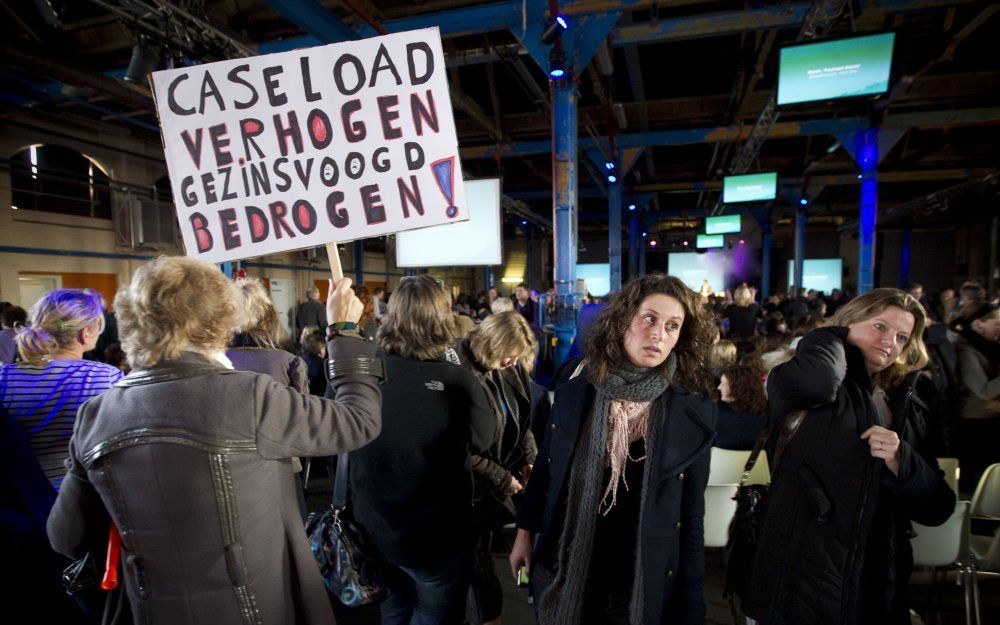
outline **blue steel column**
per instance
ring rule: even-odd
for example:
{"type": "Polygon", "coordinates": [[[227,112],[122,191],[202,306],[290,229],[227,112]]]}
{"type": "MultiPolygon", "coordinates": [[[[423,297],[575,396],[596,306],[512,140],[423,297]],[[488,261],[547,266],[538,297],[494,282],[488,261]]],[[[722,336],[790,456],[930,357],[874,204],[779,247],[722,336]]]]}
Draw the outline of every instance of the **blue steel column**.
{"type": "Polygon", "coordinates": [[[794,284],[796,289],[805,288],[803,278],[805,238],[805,227],[807,216],[807,208],[801,207],[796,210],[795,230],[794,249],[795,254],[794,265],[794,284]]]}
{"type": "Polygon", "coordinates": [[[874,288],[875,242],[875,230],[877,215],[878,193],[877,182],[878,146],[879,132],[877,128],[869,128],[855,134],[855,155],[861,170],[860,219],[857,295],[862,294],[874,288]]]}
{"type": "Polygon", "coordinates": [[[621,247],[622,239],[621,235],[622,213],[622,194],[620,182],[609,185],[608,191],[609,209],[609,253],[610,275],[610,291],[617,291],[621,289],[622,281],[622,252],[621,247]]]}
{"type": "MultiPolygon", "coordinates": [[[[530,288],[533,286],[532,281],[534,276],[533,267],[533,228],[531,223],[524,225],[524,229],[526,242],[526,259],[523,280],[530,288]]],[[[533,288],[538,288],[537,284],[533,288]]]]}
{"type": "Polygon", "coordinates": [[[766,223],[761,225],[763,230],[762,243],[762,267],[761,290],[761,304],[771,295],[771,257],[772,235],[770,223],[766,223]]]}
{"type": "Polygon", "coordinates": [[[629,219],[628,239],[629,239],[628,247],[629,257],[629,271],[628,276],[630,280],[638,275],[638,250],[639,226],[637,217],[633,216],[629,219]]]}
{"type": "Polygon", "coordinates": [[[354,284],[357,285],[362,285],[364,281],[363,243],[360,239],[354,242],[354,284]]]}
{"type": "Polygon", "coordinates": [[[557,341],[555,352],[555,363],[558,367],[567,357],[576,329],[575,304],[577,248],[577,162],[578,148],[577,125],[577,93],[573,79],[568,79],[553,83],[553,151],[554,155],[553,198],[554,245],[555,249],[554,278],[556,293],[555,333],[557,341]]]}
{"type": "Polygon", "coordinates": [[[485,266],[484,269],[484,291],[489,291],[493,286],[492,266],[485,266]]]}
{"type": "Polygon", "coordinates": [[[902,289],[908,289],[910,282],[909,278],[910,274],[911,229],[903,229],[901,233],[900,262],[899,279],[898,286],[902,289]]]}
{"type": "MultiPolygon", "coordinates": [[[[646,274],[646,267],[648,239],[645,237],[641,237],[638,241],[638,275],[642,276],[646,274]]],[[[645,223],[642,227],[645,228],[645,223]]]]}

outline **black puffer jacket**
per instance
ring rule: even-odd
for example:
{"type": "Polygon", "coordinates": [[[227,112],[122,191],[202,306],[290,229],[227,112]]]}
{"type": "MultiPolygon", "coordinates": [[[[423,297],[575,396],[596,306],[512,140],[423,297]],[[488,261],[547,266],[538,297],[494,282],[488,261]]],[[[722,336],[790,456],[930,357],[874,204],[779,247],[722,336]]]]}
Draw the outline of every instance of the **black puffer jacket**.
{"type": "Polygon", "coordinates": [[[946,483],[934,457],[923,453],[925,446],[924,404],[913,394],[919,372],[888,393],[893,417],[892,429],[901,436],[899,477],[888,471],[883,460],[871,457],[868,444],[859,435],[878,422],[862,352],[846,342],[847,328],[822,328],[811,333],[801,340],[793,360],[775,369],[767,380],[772,421],[797,410],[809,409],[793,439],[785,449],[772,480],[745,612],[766,625],[849,625],[865,623],[909,623],[907,583],[912,566],[910,520],[931,526],[943,524],[954,510],[955,496],[946,483]]]}

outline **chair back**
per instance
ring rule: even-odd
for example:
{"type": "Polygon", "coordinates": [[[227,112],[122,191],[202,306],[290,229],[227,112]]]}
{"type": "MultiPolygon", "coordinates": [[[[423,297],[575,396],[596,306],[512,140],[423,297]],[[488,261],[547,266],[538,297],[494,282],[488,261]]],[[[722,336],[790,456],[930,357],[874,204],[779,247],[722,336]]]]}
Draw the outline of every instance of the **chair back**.
{"type": "Polygon", "coordinates": [[[939,466],[944,473],[944,478],[947,483],[957,495],[959,491],[958,489],[959,475],[959,459],[950,457],[942,457],[937,459],[939,466]]]}
{"type": "Polygon", "coordinates": [[[988,518],[1000,520],[1000,463],[996,463],[987,467],[979,481],[972,499],[970,515],[974,518],[988,518]]]}
{"type": "MultiPolygon", "coordinates": [[[[710,471],[708,485],[724,485],[739,484],[745,466],[751,452],[740,450],[730,450],[715,447],[711,449],[710,471]]],[[[749,477],[747,484],[769,484],[771,479],[766,451],[762,451],[758,457],[749,477]]]]}
{"type": "Polygon", "coordinates": [[[917,523],[913,523],[914,535],[911,539],[914,565],[935,567],[949,566],[961,560],[965,550],[964,545],[969,526],[970,503],[966,501],[958,501],[952,514],[944,524],[936,527],[925,526],[917,523]]]}
{"type": "Polygon", "coordinates": [[[728,541],[730,526],[736,511],[736,502],[733,498],[738,488],[736,484],[708,485],[705,494],[704,535],[705,548],[718,548],[725,547],[728,541]]]}

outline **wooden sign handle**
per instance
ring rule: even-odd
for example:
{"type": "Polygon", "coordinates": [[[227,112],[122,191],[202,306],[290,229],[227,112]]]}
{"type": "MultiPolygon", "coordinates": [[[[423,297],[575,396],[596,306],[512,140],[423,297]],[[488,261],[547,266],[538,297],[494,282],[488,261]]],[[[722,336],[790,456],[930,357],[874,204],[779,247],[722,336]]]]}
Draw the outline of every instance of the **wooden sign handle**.
{"type": "Polygon", "coordinates": [[[335,284],[342,280],[343,276],[343,271],[336,243],[326,243],[326,249],[331,270],[331,274],[335,284]]]}

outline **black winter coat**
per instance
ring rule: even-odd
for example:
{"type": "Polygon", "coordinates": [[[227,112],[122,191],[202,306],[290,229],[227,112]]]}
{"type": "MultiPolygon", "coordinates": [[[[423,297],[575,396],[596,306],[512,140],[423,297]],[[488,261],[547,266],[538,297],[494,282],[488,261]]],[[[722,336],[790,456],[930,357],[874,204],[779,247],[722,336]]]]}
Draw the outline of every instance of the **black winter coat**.
{"type": "Polygon", "coordinates": [[[912,566],[910,520],[934,527],[946,521],[954,509],[955,496],[946,483],[934,457],[925,454],[923,404],[913,393],[918,372],[888,394],[894,429],[901,438],[899,477],[889,472],[883,460],[871,457],[868,443],[859,436],[878,421],[862,352],[846,342],[847,328],[821,328],[802,338],[793,360],[775,369],[767,380],[772,421],[777,422],[791,411],[810,410],[782,454],[772,478],[763,525],[744,612],[766,625],[836,625],[909,623],[907,585],[912,566]]]}
{"type": "Polygon", "coordinates": [[[479,454],[492,445],[497,427],[496,418],[483,387],[473,374],[458,365],[442,360],[424,361],[396,356],[385,356],[386,379],[382,386],[382,431],[377,439],[350,454],[350,476],[355,517],[383,555],[395,565],[430,568],[471,547],[473,534],[473,478],[469,466],[470,454],[479,454]]]}
{"type": "MultiPolygon", "coordinates": [[[[706,609],[703,597],[705,562],[704,535],[704,493],[708,480],[711,444],[715,437],[716,406],[709,399],[694,395],[679,386],[666,390],[664,419],[655,458],[646,459],[654,464],[640,522],[642,542],[638,549],[642,559],[644,590],[644,625],[658,625],[662,623],[695,624],[704,622],[706,609]]],[[[549,425],[518,513],[517,527],[537,534],[533,560],[532,585],[536,589],[550,582],[564,520],[570,471],[584,420],[590,418],[596,390],[583,376],[578,376],[561,385],[557,390],[549,425]]],[[[628,559],[634,554],[622,554],[628,559]]]]}

